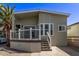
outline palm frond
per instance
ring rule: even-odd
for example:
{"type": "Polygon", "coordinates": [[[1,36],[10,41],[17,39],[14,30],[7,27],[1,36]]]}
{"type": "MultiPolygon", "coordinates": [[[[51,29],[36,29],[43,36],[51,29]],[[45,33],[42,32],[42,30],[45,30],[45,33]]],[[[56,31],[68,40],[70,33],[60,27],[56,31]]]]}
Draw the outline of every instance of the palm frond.
{"type": "Polygon", "coordinates": [[[3,22],[7,22],[6,23],[11,25],[12,17],[14,10],[15,6],[11,7],[7,4],[6,6],[0,4],[0,17],[5,21],[3,22]]]}
{"type": "Polygon", "coordinates": [[[14,5],[11,9],[11,14],[13,14],[15,7],[14,5]]]}
{"type": "Polygon", "coordinates": [[[0,5],[0,10],[4,11],[5,13],[6,11],[6,7],[2,5],[0,5]]]}
{"type": "Polygon", "coordinates": [[[0,16],[4,16],[4,12],[0,11],[0,16]]]}

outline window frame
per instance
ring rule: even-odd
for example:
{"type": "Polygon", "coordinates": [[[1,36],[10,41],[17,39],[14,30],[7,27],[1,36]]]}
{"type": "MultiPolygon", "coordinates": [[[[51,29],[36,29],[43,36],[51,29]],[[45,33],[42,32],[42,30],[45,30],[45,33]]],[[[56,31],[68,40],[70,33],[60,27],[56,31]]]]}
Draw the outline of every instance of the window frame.
{"type": "Polygon", "coordinates": [[[66,26],[67,27],[68,26],[64,25],[58,25],[58,32],[66,32],[67,30],[66,26]],[[59,28],[59,26],[64,26],[65,29],[60,31],[59,28]]]}
{"type": "Polygon", "coordinates": [[[49,32],[51,36],[53,36],[54,36],[54,23],[41,23],[40,22],[39,29],[41,24],[43,25],[43,31],[44,29],[42,37],[43,36],[45,36],[45,29],[44,31],[45,27],[45,24],[48,24],[49,26],[49,32]],[[52,30],[50,28],[52,27],[49,25],[53,24],[52,25],[53,30],[52,28],[53,32],[53,35],[52,35],[51,34],[50,30],[52,30]]]}

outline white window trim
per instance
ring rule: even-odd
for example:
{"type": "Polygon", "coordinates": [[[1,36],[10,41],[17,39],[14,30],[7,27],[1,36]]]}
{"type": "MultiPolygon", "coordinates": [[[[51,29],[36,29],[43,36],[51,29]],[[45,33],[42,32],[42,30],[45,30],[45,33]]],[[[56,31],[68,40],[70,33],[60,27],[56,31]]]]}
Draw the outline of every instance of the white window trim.
{"type": "Polygon", "coordinates": [[[58,25],[58,32],[66,32],[67,30],[66,26],[67,27],[68,26],[64,25],[58,25]],[[59,26],[64,26],[65,28],[65,30],[59,31],[59,26]]]}
{"type": "Polygon", "coordinates": [[[53,29],[53,35],[50,36],[54,36],[54,23],[51,23],[53,27],[52,31],[53,29]]]}
{"type": "MultiPolygon", "coordinates": [[[[52,31],[53,29],[53,35],[50,36],[54,36],[54,23],[41,23],[39,25],[39,29],[41,24],[42,24],[44,29],[45,29],[45,24],[49,24],[49,31],[50,29],[50,25],[52,24],[53,28],[52,31]]],[[[43,31],[43,35],[41,36],[45,36],[45,31],[43,31]]],[[[51,33],[50,31],[48,32],[51,33]]]]}

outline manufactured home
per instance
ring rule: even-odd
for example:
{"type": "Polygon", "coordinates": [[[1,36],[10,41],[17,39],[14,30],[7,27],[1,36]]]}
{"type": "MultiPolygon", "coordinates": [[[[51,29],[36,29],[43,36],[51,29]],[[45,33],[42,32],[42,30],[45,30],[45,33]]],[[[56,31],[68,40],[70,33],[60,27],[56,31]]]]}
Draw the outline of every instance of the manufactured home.
{"type": "Polygon", "coordinates": [[[75,47],[79,47],[79,22],[72,24],[68,26],[67,33],[68,41],[69,43],[68,44],[75,47]]]}
{"type": "Polygon", "coordinates": [[[53,11],[43,10],[31,10],[33,11],[28,11],[16,12],[13,17],[12,24],[12,30],[10,32],[11,36],[10,34],[10,47],[16,49],[21,50],[34,52],[35,51],[40,51],[51,50],[51,47],[54,46],[66,46],[67,44],[67,38],[66,40],[67,36],[67,19],[69,16],[69,14],[67,13],[53,11]]]}

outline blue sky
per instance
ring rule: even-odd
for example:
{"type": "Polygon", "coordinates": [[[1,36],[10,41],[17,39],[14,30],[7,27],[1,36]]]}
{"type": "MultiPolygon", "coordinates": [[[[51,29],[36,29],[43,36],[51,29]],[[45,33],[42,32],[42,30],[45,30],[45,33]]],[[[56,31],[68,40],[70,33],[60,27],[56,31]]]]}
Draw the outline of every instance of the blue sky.
{"type": "Polygon", "coordinates": [[[53,11],[57,11],[61,12],[70,13],[71,14],[69,18],[67,20],[67,24],[69,25],[74,23],[79,22],[79,4],[77,3],[70,3],[72,4],[64,3],[24,3],[26,4],[22,3],[18,3],[16,4],[10,4],[11,6],[14,5],[16,6],[15,11],[21,11],[26,10],[39,9],[43,9],[53,11]]]}

